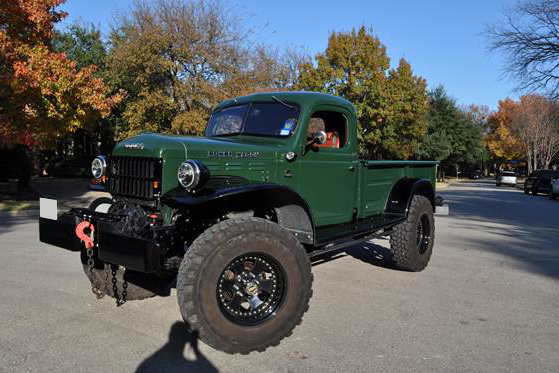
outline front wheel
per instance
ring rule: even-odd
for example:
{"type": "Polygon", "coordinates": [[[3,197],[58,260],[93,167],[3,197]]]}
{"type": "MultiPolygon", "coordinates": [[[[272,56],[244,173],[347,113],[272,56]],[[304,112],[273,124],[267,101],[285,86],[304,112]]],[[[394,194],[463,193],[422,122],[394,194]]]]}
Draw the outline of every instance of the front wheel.
{"type": "Polygon", "coordinates": [[[427,265],[430,259],[433,249],[435,234],[435,227],[433,207],[429,199],[421,195],[414,195],[408,215],[405,221],[397,225],[390,237],[390,250],[393,256],[393,261],[398,269],[416,272],[424,269],[427,265]]]}
{"type": "Polygon", "coordinates": [[[269,346],[276,345],[302,321],[303,314],[307,311],[312,293],[311,287],[313,279],[310,262],[305,250],[292,234],[276,224],[263,219],[251,217],[226,220],[209,228],[193,242],[182,261],[177,279],[177,291],[179,307],[183,318],[191,330],[198,332],[200,339],[214,348],[229,353],[248,353],[255,350],[262,351],[269,346]]]}
{"type": "Polygon", "coordinates": [[[553,191],[551,188],[549,194],[549,199],[554,200],[556,199],[557,195],[558,194],[553,193],[553,191]]]}

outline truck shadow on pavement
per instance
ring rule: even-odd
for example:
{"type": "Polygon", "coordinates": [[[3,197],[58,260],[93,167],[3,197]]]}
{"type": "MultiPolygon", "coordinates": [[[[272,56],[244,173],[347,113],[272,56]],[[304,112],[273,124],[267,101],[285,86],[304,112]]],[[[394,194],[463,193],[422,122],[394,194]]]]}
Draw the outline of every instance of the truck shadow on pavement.
{"type": "Polygon", "coordinates": [[[339,251],[318,256],[312,259],[312,266],[316,266],[322,264],[347,256],[357,259],[365,263],[378,267],[395,270],[399,270],[394,263],[392,254],[389,249],[371,242],[363,242],[339,251]]]}
{"type": "Polygon", "coordinates": [[[512,259],[513,263],[502,262],[501,265],[511,265],[533,273],[559,280],[559,202],[549,200],[544,196],[526,195],[520,190],[496,188],[488,183],[480,183],[471,187],[463,186],[459,189],[449,189],[440,193],[451,207],[450,217],[443,217],[455,241],[460,241],[463,250],[479,250],[494,253],[512,259]]]}
{"type": "Polygon", "coordinates": [[[38,219],[38,217],[0,217],[0,235],[5,234],[3,233],[8,233],[14,229],[20,224],[36,222],[38,219]]]}
{"type": "Polygon", "coordinates": [[[218,370],[201,352],[198,347],[198,338],[197,334],[189,331],[185,323],[177,321],[172,326],[169,333],[169,338],[168,342],[141,363],[136,370],[136,373],[173,372],[218,372],[218,370]],[[194,361],[184,357],[185,347],[190,347],[195,357],[194,361]]]}

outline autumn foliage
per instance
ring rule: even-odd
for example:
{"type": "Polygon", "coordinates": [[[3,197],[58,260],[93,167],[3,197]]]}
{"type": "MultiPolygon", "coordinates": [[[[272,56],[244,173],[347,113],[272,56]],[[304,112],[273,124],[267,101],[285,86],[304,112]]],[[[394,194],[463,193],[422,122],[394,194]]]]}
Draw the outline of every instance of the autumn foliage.
{"type": "Polygon", "coordinates": [[[491,114],[488,120],[488,129],[485,140],[490,151],[498,158],[503,160],[520,159],[526,159],[529,171],[540,168],[549,168],[552,161],[559,153],[559,103],[539,94],[529,94],[521,97],[519,101],[515,101],[509,98],[499,102],[499,108],[495,113],[491,114]]]}
{"type": "Polygon", "coordinates": [[[409,158],[414,154],[427,130],[427,113],[429,109],[428,94],[426,88],[426,81],[422,78],[414,75],[411,66],[405,59],[400,59],[397,69],[390,69],[390,60],[387,54],[385,45],[365,27],[349,32],[331,32],[326,50],[316,56],[316,66],[309,62],[301,67],[300,88],[307,90],[320,91],[344,97],[355,104],[359,123],[360,152],[366,157],[385,158],[409,158]]]}
{"type": "Polygon", "coordinates": [[[54,35],[54,24],[62,19],[65,14],[54,9],[65,0],[14,0],[0,2],[0,144],[8,145],[19,143],[30,145],[46,145],[58,136],[95,123],[100,118],[108,115],[112,106],[122,98],[119,94],[110,96],[108,88],[101,79],[94,77],[95,65],[77,70],[75,62],[67,58],[65,54],[54,52],[51,47],[51,41],[54,35]]]}

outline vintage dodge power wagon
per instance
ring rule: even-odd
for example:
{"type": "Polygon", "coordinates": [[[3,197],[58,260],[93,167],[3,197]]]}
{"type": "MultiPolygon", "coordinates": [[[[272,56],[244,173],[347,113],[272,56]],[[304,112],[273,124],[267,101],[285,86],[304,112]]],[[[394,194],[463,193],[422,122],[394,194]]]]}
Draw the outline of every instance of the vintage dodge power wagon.
{"type": "Polygon", "coordinates": [[[343,98],[317,93],[294,92],[288,93],[261,93],[224,101],[213,110],[204,137],[179,136],[144,133],[118,143],[110,155],[97,157],[92,164],[92,175],[106,184],[112,198],[99,198],[87,208],[74,208],[60,215],[56,213],[55,201],[44,200],[41,207],[40,238],[42,242],[79,252],[85,272],[97,297],[108,295],[121,304],[128,300],[168,294],[175,285],[182,317],[192,331],[211,347],[230,353],[246,353],[267,348],[289,335],[307,310],[312,293],[311,258],[379,237],[390,236],[390,249],[395,267],[410,271],[420,271],[426,267],[433,250],[436,161],[379,161],[358,159],[357,118],[354,106],[343,98]]]}

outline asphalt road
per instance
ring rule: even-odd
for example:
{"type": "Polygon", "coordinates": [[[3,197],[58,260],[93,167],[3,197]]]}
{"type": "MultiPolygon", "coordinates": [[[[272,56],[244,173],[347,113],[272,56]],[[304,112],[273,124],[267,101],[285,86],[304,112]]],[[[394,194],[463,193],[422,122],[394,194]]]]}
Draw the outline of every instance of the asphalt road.
{"type": "Polygon", "coordinates": [[[358,246],[329,260],[314,263],[315,290],[310,309],[300,327],[277,347],[245,356],[232,356],[213,350],[184,332],[181,322],[174,292],[168,297],[128,303],[118,309],[108,297],[98,301],[94,299],[76,254],[38,243],[37,222],[31,220],[3,219],[0,224],[0,372],[109,372],[205,371],[240,372],[297,372],[308,371],[331,372],[375,371],[546,372],[559,371],[559,201],[550,201],[544,196],[532,197],[512,188],[495,188],[489,180],[450,187],[439,192],[451,205],[451,216],[436,217],[436,240],[434,254],[428,268],[420,273],[401,272],[390,268],[384,241],[358,246]]]}

